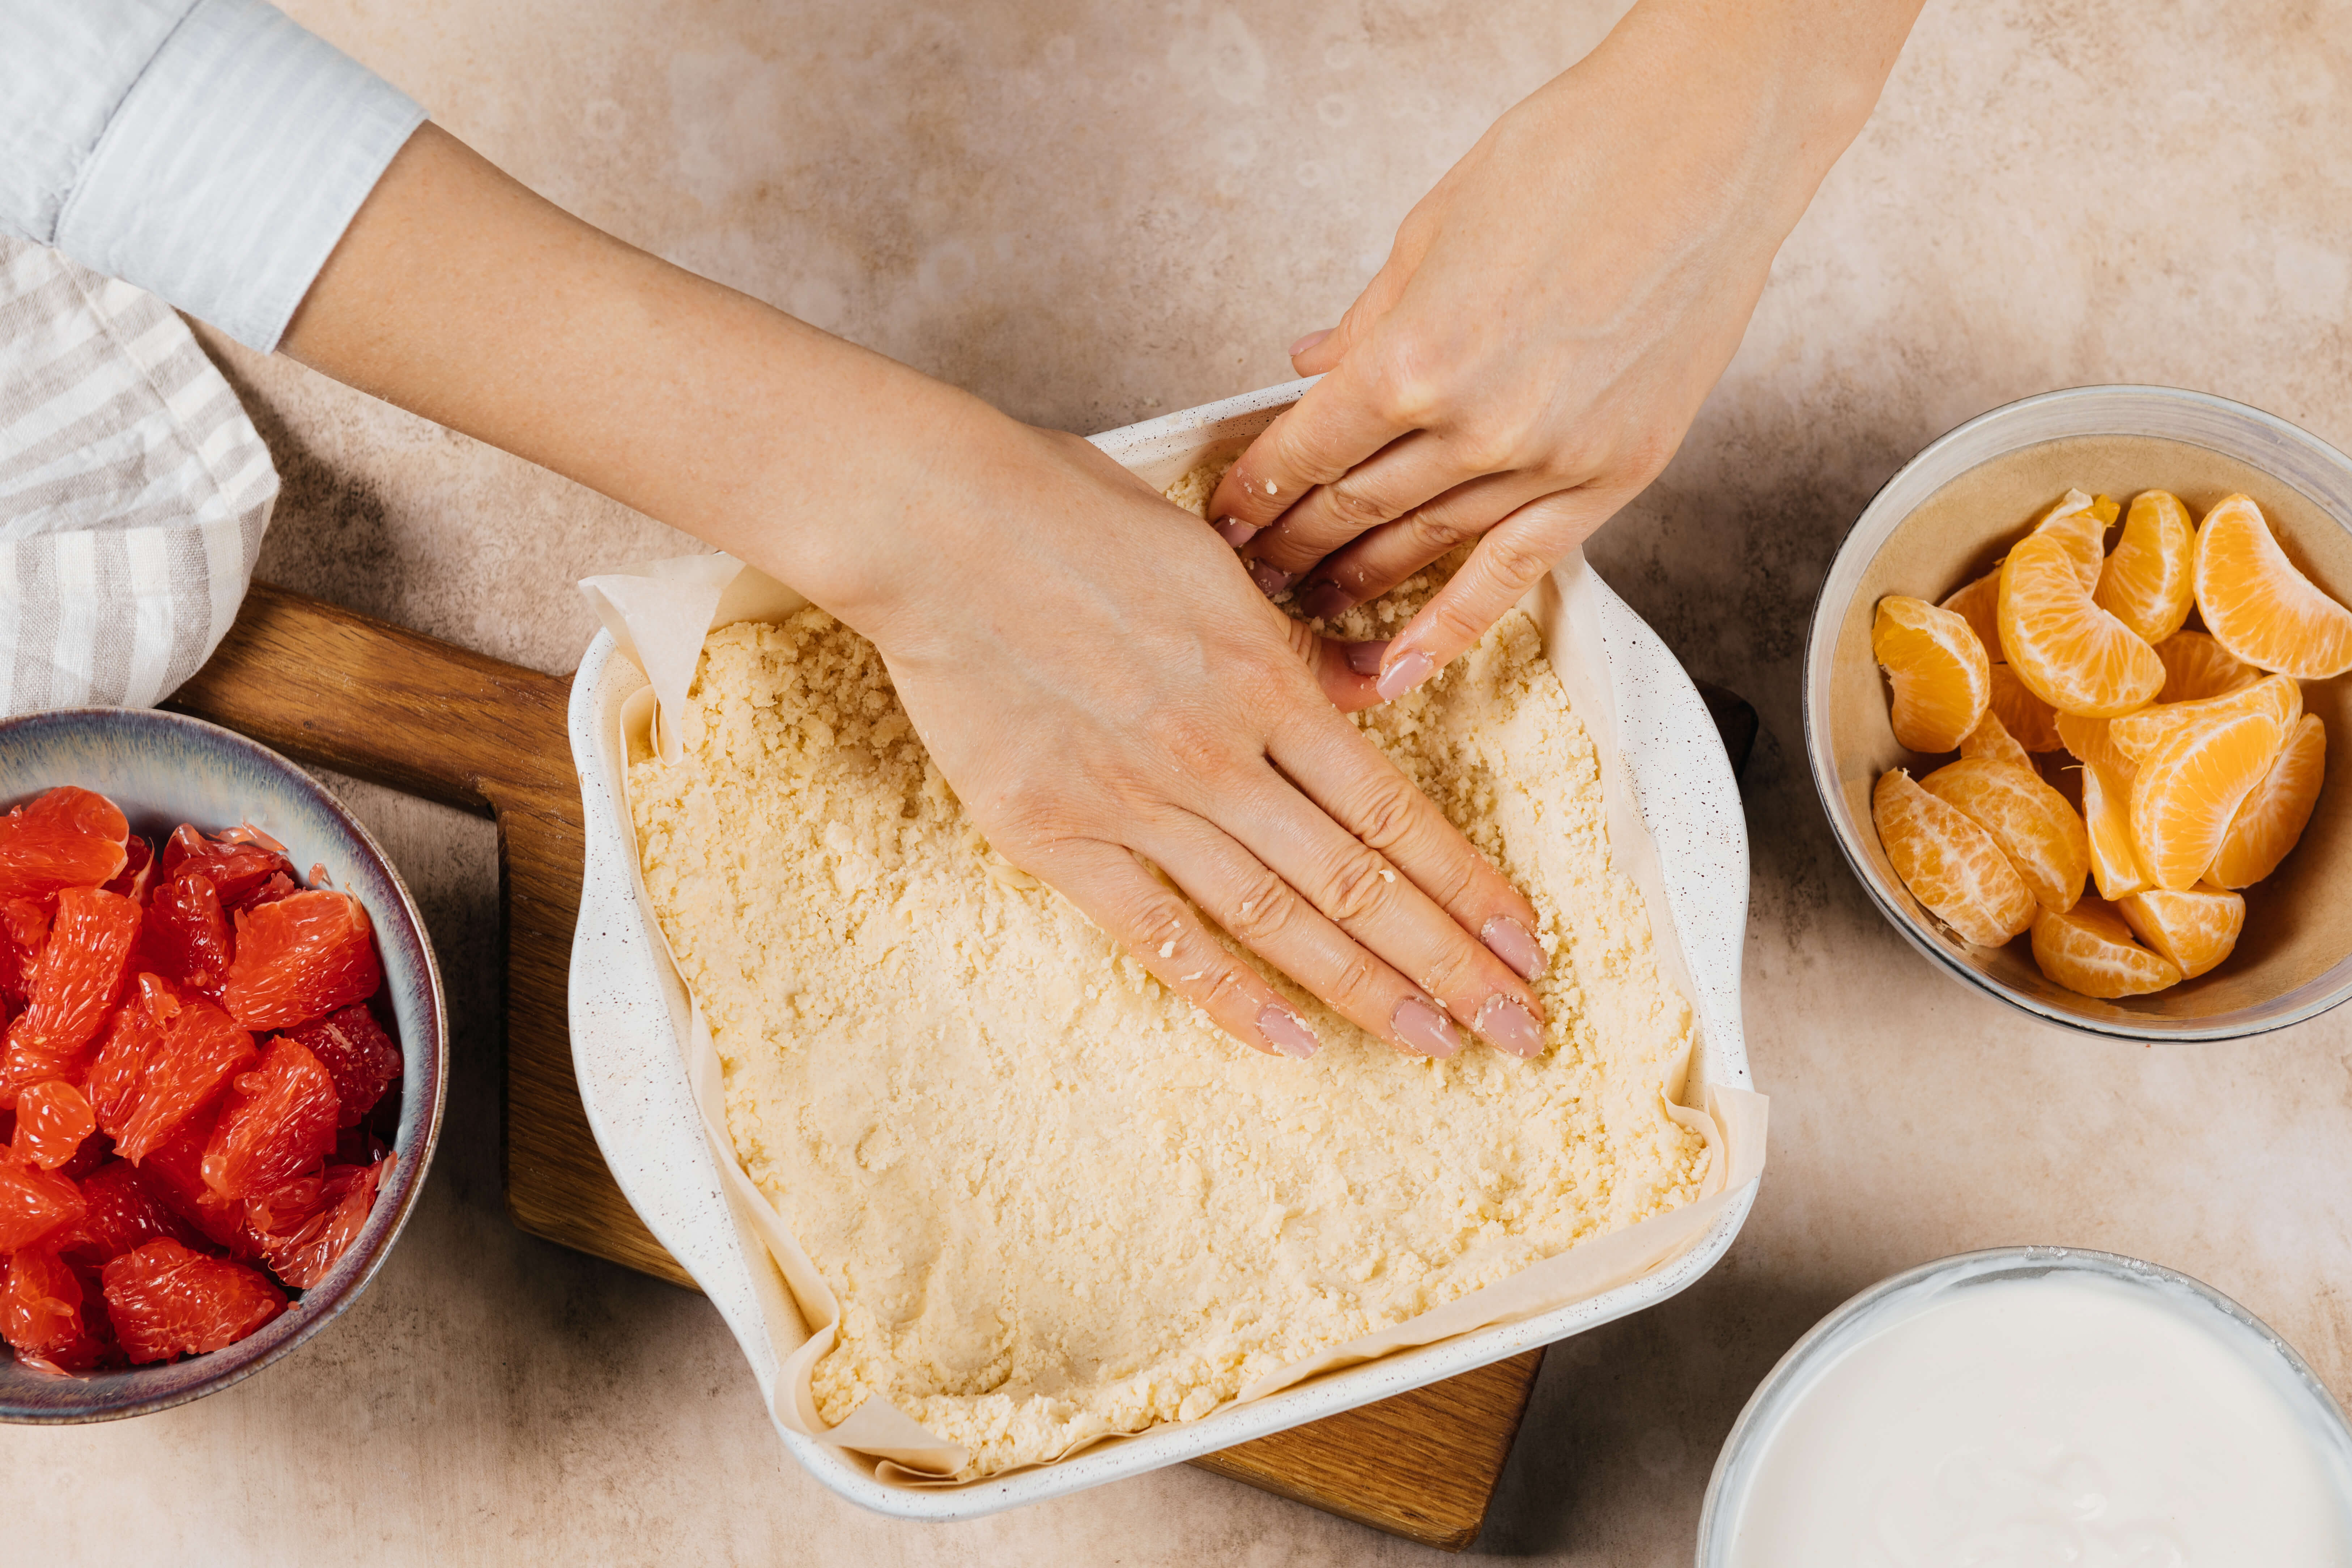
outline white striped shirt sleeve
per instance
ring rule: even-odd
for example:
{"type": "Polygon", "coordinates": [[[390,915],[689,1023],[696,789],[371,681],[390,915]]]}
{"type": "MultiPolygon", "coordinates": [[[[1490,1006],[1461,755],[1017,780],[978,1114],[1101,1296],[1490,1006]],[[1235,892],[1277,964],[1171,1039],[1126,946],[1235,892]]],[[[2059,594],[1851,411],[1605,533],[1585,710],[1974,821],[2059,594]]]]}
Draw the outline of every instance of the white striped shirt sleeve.
{"type": "Polygon", "coordinates": [[[139,285],[256,349],[272,351],[310,283],[389,162],[425,117],[415,102],[259,0],[8,0],[0,6],[0,232],[57,248],[89,268],[139,285]]]}

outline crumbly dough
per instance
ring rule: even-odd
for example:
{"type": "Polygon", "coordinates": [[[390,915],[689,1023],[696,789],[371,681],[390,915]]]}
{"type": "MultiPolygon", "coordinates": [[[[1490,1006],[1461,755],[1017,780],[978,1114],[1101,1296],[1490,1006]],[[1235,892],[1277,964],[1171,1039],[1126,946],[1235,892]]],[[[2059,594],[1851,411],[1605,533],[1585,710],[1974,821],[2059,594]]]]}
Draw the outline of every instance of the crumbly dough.
{"type": "MultiPolygon", "coordinates": [[[[1358,721],[1536,904],[1552,967],[1536,988],[1549,1015],[1546,1053],[1528,1063],[1476,1043],[1451,1061],[1404,1056],[1277,979],[1326,1045],[1304,1062],[1243,1048],[1169,992],[1066,901],[990,851],[917,738],[871,644],[812,607],[780,624],[737,624],[709,636],[697,688],[707,723],[679,765],[636,761],[629,779],[647,890],[725,1063],[730,1125],[739,1155],[843,1302],[842,1333],[813,1380],[820,1413],[836,1422],[870,1396],[887,1399],[972,1455],[963,1479],[1051,1459],[1085,1439],[1206,1415],[1255,1376],[1430,1310],[1583,1240],[1690,1201],[1706,1166],[1703,1139],[1665,1115],[1660,1088],[1691,1047],[1690,1009],[1660,973],[1638,890],[1610,863],[1595,753],[1526,616],[1514,612],[1452,670],[1358,721]]],[[[1433,588],[1426,575],[1342,628],[1370,635],[1433,588]]],[[[1218,470],[1204,466],[1168,493],[1200,510],[1218,470]]]]}

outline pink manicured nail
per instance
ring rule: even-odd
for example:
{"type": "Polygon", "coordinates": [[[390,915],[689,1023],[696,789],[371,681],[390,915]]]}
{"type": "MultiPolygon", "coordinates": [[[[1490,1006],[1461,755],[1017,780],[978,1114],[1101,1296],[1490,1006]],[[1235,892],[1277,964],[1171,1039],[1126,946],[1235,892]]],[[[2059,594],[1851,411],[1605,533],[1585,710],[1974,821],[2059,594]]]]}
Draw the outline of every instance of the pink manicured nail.
{"type": "Polygon", "coordinates": [[[1349,643],[1346,645],[1344,656],[1350,670],[1360,675],[1372,675],[1377,674],[1387,647],[1387,640],[1349,643]]]}
{"type": "Polygon", "coordinates": [[[1480,1035],[1517,1057],[1532,1060],[1545,1049],[1542,1032],[1532,1015],[1516,999],[1501,994],[1491,996],[1477,1013],[1474,1025],[1480,1035]]]}
{"type": "Polygon", "coordinates": [[[1299,601],[1308,616],[1317,619],[1332,619],[1353,606],[1353,598],[1335,582],[1327,579],[1310,582],[1301,591],[1299,601]]]}
{"type": "Polygon", "coordinates": [[[1392,1016],[1391,1026],[1397,1037],[1410,1048],[1424,1055],[1448,1059],[1462,1050],[1463,1042],[1447,1016],[1431,1003],[1410,997],[1399,1004],[1392,1016]]]}
{"type": "Polygon", "coordinates": [[[1265,596],[1272,598],[1287,589],[1295,580],[1295,574],[1282,571],[1262,561],[1250,561],[1248,565],[1249,575],[1265,596]]]}
{"type": "Polygon", "coordinates": [[[1434,666],[1433,658],[1423,651],[1412,650],[1398,660],[1381,675],[1376,690],[1382,700],[1392,700],[1412,690],[1427,678],[1434,666]]]}
{"type": "Polygon", "coordinates": [[[1311,350],[1331,335],[1332,329],[1325,329],[1309,333],[1294,343],[1288,351],[1291,358],[1295,359],[1311,350]]]}
{"type": "Polygon", "coordinates": [[[1261,1034],[1276,1051],[1285,1056],[1301,1060],[1311,1057],[1318,1050],[1319,1041],[1308,1026],[1294,1013],[1276,1004],[1269,1004],[1261,1010],[1255,1020],[1261,1034]]]}
{"type": "Polygon", "coordinates": [[[1221,538],[1230,546],[1238,549],[1262,530],[1256,526],[1249,525],[1229,517],[1215,524],[1214,528],[1221,538]]]}
{"type": "Polygon", "coordinates": [[[1548,967],[1548,958],[1539,943],[1523,925],[1511,917],[1496,917],[1487,921],[1481,931],[1481,940],[1496,956],[1530,982],[1540,977],[1548,967]]]}

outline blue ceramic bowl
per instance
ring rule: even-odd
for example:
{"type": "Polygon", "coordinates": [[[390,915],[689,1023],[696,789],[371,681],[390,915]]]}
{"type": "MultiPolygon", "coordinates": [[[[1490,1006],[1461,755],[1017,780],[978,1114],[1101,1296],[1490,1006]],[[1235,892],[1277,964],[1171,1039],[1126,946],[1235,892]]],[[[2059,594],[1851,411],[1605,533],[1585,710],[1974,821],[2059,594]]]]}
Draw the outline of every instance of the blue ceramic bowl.
{"type": "Polygon", "coordinates": [[[169,1364],[74,1377],[53,1377],[0,1360],[0,1421],[38,1424],[90,1421],[142,1415],[194,1399],[241,1380],[294,1350],[354,1301],[379,1270],[421,1190],[441,1121],[447,1061],[446,1010],[439,976],[416,907],[391,863],[363,827],[314,779],[285,758],[243,737],[203,721],[161,711],[84,707],[0,720],[0,810],[9,809],[57,785],[73,784],[106,794],[126,813],[133,831],[159,840],[184,821],[212,831],[248,822],[279,841],[301,872],[322,863],[334,885],[359,897],[373,920],[404,1063],[394,1172],[382,1187],[364,1229],[325,1279],[260,1331],[225,1350],[169,1364]]]}

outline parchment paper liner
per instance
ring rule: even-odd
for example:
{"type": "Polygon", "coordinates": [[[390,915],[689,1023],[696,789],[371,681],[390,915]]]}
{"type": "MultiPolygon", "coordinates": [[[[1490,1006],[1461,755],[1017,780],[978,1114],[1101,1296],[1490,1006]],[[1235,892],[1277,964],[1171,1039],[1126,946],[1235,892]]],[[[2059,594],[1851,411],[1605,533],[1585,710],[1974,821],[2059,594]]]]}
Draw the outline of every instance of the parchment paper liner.
{"type": "MultiPolygon", "coordinates": [[[[1527,1319],[1605,1293],[1657,1269],[1694,1245],[1742,1189],[1761,1178],[1766,1141],[1766,1098],[1751,1091],[1709,1084],[1701,1106],[1683,1104],[1688,1054],[1659,1085],[1667,1115],[1705,1137],[1710,1156],[1698,1197],[1683,1207],[1591,1239],[1387,1330],[1335,1346],[1248,1383],[1220,1410],[1385,1354],[1527,1319]]],[[[969,1457],[887,1401],[870,1397],[840,1423],[827,1426],[815,1407],[812,1371],[833,1345],[840,1317],[838,1299],[737,1158],[726,1123],[723,1067],[698,1004],[686,987],[660,921],[650,918],[688,1012],[675,1021],[687,1046],[688,1075],[732,1209],[769,1251],[801,1320],[804,1338],[787,1343],[773,1316],[768,1325],[780,1371],[771,1409],[780,1426],[876,1458],[878,1479],[906,1487],[953,1487],[1015,1473],[1005,1469],[968,1483],[952,1479],[969,1457]]],[[[622,756],[634,763],[656,753],[675,763],[703,723],[689,690],[707,633],[741,620],[779,621],[807,602],[802,595],[724,554],[657,560],[581,581],[581,588],[606,628],[651,684],[626,700],[620,713],[622,756]]],[[[1617,723],[1590,570],[1579,553],[1521,601],[1598,753],[1612,863],[1633,879],[1643,895],[1659,968],[1691,1006],[1693,1049],[1702,1026],[1653,841],[1642,821],[1617,744],[1617,723]]],[[[621,821],[639,909],[650,913],[630,810],[621,821]]],[[[1122,1435],[1082,1437],[1043,1464],[1122,1435]]]]}

